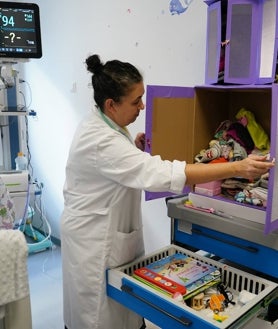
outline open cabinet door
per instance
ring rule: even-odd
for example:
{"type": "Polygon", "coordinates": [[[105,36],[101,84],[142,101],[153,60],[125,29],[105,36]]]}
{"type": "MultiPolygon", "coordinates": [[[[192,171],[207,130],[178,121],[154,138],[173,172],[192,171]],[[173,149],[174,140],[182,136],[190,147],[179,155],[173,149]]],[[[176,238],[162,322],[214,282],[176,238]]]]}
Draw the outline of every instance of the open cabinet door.
{"type": "Polygon", "coordinates": [[[221,14],[221,1],[214,3],[208,7],[207,16],[207,27],[206,60],[205,83],[208,84],[213,84],[218,82],[219,67],[220,63],[221,45],[222,34],[221,23],[222,19],[221,14]]]}
{"type": "MultiPolygon", "coordinates": [[[[163,160],[178,160],[192,162],[193,158],[193,143],[192,143],[194,115],[194,88],[169,86],[161,86],[147,85],[146,102],[146,151],[153,155],[160,155],[163,160]]],[[[146,191],[146,200],[150,200],[173,195],[169,193],[150,192],[146,191]]],[[[185,187],[184,193],[188,193],[191,187],[185,187]]]]}
{"type": "Polygon", "coordinates": [[[266,216],[265,233],[269,233],[275,230],[278,230],[278,180],[278,142],[277,144],[278,136],[278,118],[277,114],[278,108],[278,103],[277,99],[278,95],[278,85],[273,83],[272,90],[272,107],[271,130],[271,148],[270,153],[272,158],[276,159],[276,166],[270,170],[269,185],[268,192],[267,209],[266,216]]]}
{"type": "Polygon", "coordinates": [[[243,84],[253,84],[257,75],[257,58],[258,38],[260,30],[258,24],[258,7],[253,0],[229,0],[228,3],[226,38],[229,42],[226,47],[225,56],[225,70],[224,81],[228,83],[243,84]]]}
{"type": "Polygon", "coordinates": [[[278,15],[278,5],[276,0],[269,0],[267,1],[263,1],[260,3],[261,11],[260,9],[261,15],[261,32],[259,56],[259,72],[257,84],[261,84],[270,83],[275,80],[276,67],[277,57],[277,50],[278,44],[277,40],[278,32],[278,23],[277,19],[278,15]]]}

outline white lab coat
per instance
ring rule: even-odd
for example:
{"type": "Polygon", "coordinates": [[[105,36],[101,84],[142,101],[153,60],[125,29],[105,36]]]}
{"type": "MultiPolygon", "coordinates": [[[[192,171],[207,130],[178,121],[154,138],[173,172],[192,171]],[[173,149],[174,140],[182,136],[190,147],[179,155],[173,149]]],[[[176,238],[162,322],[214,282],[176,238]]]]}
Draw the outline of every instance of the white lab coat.
{"type": "Polygon", "coordinates": [[[106,296],[106,269],[131,261],[140,256],[144,253],[141,212],[141,190],[182,192],[186,178],[184,174],[185,162],[175,161],[174,162],[164,161],[158,156],[153,157],[135,147],[127,137],[109,126],[95,109],[80,125],[76,132],[70,151],[66,169],[66,180],[64,188],[65,207],[62,215],[61,226],[62,259],[63,265],[64,315],[65,325],[70,329],[139,329],[142,323],[142,318],[106,296]]]}

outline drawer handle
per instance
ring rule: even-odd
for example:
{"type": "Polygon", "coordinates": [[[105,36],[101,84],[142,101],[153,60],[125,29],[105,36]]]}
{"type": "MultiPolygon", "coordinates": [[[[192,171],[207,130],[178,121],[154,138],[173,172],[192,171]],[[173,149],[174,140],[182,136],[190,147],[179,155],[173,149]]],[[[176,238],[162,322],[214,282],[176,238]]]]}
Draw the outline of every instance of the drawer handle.
{"type": "Polygon", "coordinates": [[[176,317],[174,316],[170,313],[163,309],[162,309],[156,305],[145,299],[140,296],[136,295],[133,291],[132,287],[131,287],[127,285],[122,285],[121,288],[122,291],[127,293],[143,302],[162,313],[185,326],[190,326],[192,323],[192,321],[184,317],[176,317]]]}
{"type": "Polygon", "coordinates": [[[192,233],[196,233],[196,234],[211,238],[212,239],[222,242],[226,244],[230,244],[231,245],[248,251],[252,253],[257,253],[258,251],[258,249],[254,247],[250,246],[246,246],[230,241],[228,241],[223,238],[217,237],[211,234],[206,233],[199,229],[193,228],[191,229],[192,233]]]}

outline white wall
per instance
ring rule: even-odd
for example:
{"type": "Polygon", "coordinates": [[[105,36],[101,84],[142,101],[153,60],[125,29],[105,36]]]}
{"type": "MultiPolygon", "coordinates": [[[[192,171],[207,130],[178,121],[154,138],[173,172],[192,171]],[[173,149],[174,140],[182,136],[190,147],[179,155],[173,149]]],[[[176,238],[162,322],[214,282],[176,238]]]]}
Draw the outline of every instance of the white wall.
{"type": "MultiPolygon", "coordinates": [[[[40,8],[43,50],[43,57],[23,65],[20,76],[30,83],[32,91],[32,108],[38,114],[36,119],[29,118],[29,140],[35,178],[44,183],[43,200],[47,217],[51,225],[53,235],[59,239],[59,221],[63,206],[63,198],[62,191],[65,177],[64,173],[69,147],[76,126],[83,116],[93,105],[92,90],[87,86],[90,82],[90,74],[86,72],[84,62],[89,54],[98,53],[103,60],[118,59],[131,62],[142,71],[146,84],[191,86],[204,83],[206,18],[206,6],[202,0],[193,0],[187,10],[179,15],[171,15],[169,8],[170,0],[120,0],[116,1],[84,0],[36,0],[40,8]]],[[[147,253],[170,243],[170,224],[164,199],[142,203],[147,253]]],[[[130,128],[133,135],[144,130],[145,114],[140,117],[130,128]]],[[[179,0],[182,5],[189,1],[179,0]]]]}

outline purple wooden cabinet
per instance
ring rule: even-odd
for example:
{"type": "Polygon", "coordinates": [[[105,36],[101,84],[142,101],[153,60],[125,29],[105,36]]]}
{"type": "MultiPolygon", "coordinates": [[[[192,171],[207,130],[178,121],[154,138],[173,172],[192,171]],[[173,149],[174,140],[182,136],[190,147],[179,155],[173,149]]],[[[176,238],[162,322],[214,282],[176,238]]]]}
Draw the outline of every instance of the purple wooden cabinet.
{"type": "Polygon", "coordinates": [[[223,0],[217,1],[207,0],[208,9],[207,30],[207,42],[206,65],[205,82],[208,84],[223,83],[234,84],[261,84],[272,83],[275,79],[277,56],[277,21],[278,13],[276,0],[223,0]]]}
{"type": "MultiPolygon", "coordinates": [[[[160,155],[162,159],[169,160],[177,159],[193,163],[196,155],[203,149],[207,148],[210,140],[214,138],[214,134],[220,123],[228,119],[235,120],[236,115],[241,108],[247,109],[253,113],[256,120],[264,129],[267,133],[271,142],[270,156],[278,161],[278,84],[246,85],[206,85],[191,87],[161,86],[147,85],[146,117],[146,151],[154,155],[160,155]]],[[[214,199],[220,199],[225,203],[234,203],[238,209],[236,212],[239,216],[243,207],[249,211],[250,207],[256,212],[256,223],[263,224],[267,235],[278,228],[278,176],[278,164],[270,171],[268,183],[268,194],[266,208],[240,204],[220,196],[210,197],[214,199]]],[[[145,196],[147,200],[170,196],[172,194],[146,191],[145,196]]],[[[193,191],[193,187],[187,186],[182,193],[193,191]]]]}

